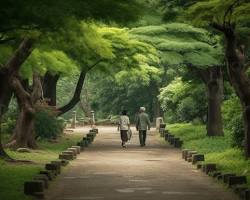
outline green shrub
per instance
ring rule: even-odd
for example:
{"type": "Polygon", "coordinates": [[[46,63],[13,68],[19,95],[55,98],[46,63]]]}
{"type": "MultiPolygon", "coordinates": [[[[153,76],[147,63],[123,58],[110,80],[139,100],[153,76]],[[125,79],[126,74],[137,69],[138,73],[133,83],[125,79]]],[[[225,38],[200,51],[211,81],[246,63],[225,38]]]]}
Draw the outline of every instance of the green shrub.
{"type": "Polygon", "coordinates": [[[234,147],[242,147],[242,145],[244,138],[244,131],[242,115],[242,111],[239,99],[235,96],[234,96],[229,99],[225,101],[224,101],[222,109],[223,116],[223,120],[225,128],[230,132],[231,136],[231,145],[234,147]]]}
{"type": "Polygon", "coordinates": [[[17,120],[10,117],[9,117],[7,118],[6,118],[2,124],[2,131],[3,133],[12,134],[14,129],[15,129],[16,121],[17,120]]]}
{"type": "Polygon", "coordinates": [[[231,130],[232,138],[231,143],[233,147],[238,147],[242,148],[243,147],[244,135],[244,130],[243,121],[241,116],[236,116],[238,117],[234,117],[231,121],[231,130]]]}
{"type": "Polygon", "coordinates": [[[57,119],[54,112],[52,110],[48,109],[43,109],[45,110],[41,110],[36,113],[35,122],[35,132],[37,137],[42,138],[55,138],[62,133],[65,126],[64,121],[62,118],[57,119]]]}

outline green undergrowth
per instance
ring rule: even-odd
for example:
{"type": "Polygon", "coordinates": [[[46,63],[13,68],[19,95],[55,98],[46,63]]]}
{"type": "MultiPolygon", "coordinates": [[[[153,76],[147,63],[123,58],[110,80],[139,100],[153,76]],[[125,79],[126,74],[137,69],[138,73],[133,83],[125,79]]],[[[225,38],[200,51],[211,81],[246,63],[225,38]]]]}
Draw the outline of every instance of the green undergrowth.
{"type": "Polygon", "coordinates": [[[210,163],[216,163],[218,166],[218,170],[224,172],[230,172],[235,173],[239,175],[246,175],[248,179],[248,184],[250,187],[250,160],[246,160],[244,156],[244,152],[240,149],[231,147],[231,138],[230,134],[225,130],[225,137],[206,137],[206,130],[204,125],[180,124],[173,124],[168,126],[169,131],[176,136],[181,138],[184,142],[183,148],[194,150],[200,153],[205,154],[205,162],[210,163]]]}
{"type": "Polygon", "coordinates": [[[59,138],[57,143],[53,143],[43,140],[38,142],[39,149],[34,150],[30,153],[20,153],[9,150],[6,151],[11,157],[20,160],[27,160],[33,162],[30,164],[12,163],[1,160],[0,161],[0,200],[30,200],[33,198],[23,194],[23,183],[28,180],[33,179],[31,178],[41,170],[44,169],[44,164],[53,160],[58,159],[58,154],[62,151],[71,146],[76,144],[77,142],[81,140],[81,135],[69,135],[67,136],[63,136],[59,138]]]}

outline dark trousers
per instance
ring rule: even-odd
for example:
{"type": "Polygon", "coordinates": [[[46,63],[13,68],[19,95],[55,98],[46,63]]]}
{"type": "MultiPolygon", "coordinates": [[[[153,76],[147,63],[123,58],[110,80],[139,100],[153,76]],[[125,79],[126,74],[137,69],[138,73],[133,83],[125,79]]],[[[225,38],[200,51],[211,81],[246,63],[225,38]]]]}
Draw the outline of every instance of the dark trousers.
{"type": "Polygon", "coordinates": [[[122,130],[120,131],[121,135],[121,139],[123,143],[127,142],[128,140],[128,135],[127,134],[128,130],[122,130]]]}
{"type": "Polygon", "coordinates": [[[140,145],[144,146],[146,141],[146,137],[147,131],[145,130],[139,130],[139,135],[140,145]]]}

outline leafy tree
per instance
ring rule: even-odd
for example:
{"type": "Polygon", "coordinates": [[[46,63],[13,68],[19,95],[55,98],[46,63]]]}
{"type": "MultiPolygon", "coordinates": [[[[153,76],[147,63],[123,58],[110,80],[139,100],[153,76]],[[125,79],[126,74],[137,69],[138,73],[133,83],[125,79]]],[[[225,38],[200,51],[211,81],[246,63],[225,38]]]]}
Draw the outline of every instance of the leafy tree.
{"type": "Polygon", "coordinates": [[[183,78],[176,78],[167,86],[163,88],[162,87],[159,97],[163,110],[166,111],[166,118],[172,122],[190,122],[197,119],[202,122],[203,122],[207,112],[206,110],[207,108],[206,99],[207,98],[203,95],[205,89],[203,85],[201,84],[189,81],[184,81],[183,78]]]}
{"type": "Polygon", "coordinates": [[[225,55],[227,63],[227,70],[231,83],[235,90],[237,95],[240,99],[242,105],[244,122],[246,146],[245,147],[246,156],[250,158],[250,116],[249,112],[250,100],[250,95],[249,90],[250,84],[250,80],[248,76],[247,71],[249,64],[247,61],[249,38],[249,20],[250,16],[249,12],[250,2],[247,0],[229,0],[225,2],[213,0],[205,0],[203,1],[198,1],[187,10],[187,15],[194,24],[202,26],[211,27],[215,30],[223,34],[225,41],[225,55]]]}
{"type": "Polygon", "coordinates": [[[212,68],[214,66],[222,66],[222,49],[219,43],[219,37],[213,37],[210,33],[203,29],[197,28],[186,24],[178,23],[170,23],[158,26],[146,26],[132,29],[131,33],[141,40],[149,43],[156,47],[160,53],[160,59],[165,71],[164,75],[166,75],[167,71],[170,66],[186,66],[189,70],[194,71],[203,80],[207,87],[208,101],[208,119],[207,134],[208,136],[223,135],[221,111],[222,93],[222,76],[220,67],[212,68]]]}
{"type": "MultiPolygon", "coordinates": [[[[19,77],[19,72],[22,65],[30,55],[34,47],[34,44],[37,44],[37,35],[43,31],[42,37],[46,32],[56,32],[59,28],[63,27],[68,20],[72,18],[82,19],[91,18],[106,20],[117,19],[118,22],[122,22],[136,19],[138,15],[138,5],[135,1],[131,6],[126,1],[122,0],[115,1],[111,0],[103,1],[85,1],[73,0],[65,2],[51,1],[46,0],[39,2],[34,2],[33,0],[25,1],[16,1],[8,0],[1,5],[0,12],[3,16],[1,18],[0,32],[1,44],[9,41],[17,41],[25,35],[24,38],[19,46],[7,62],[1,68],[0,79],[1,77],[0,96],[0,104],[7,107],[11,98],[13,91],[20,101],[21,111],[20,119],[17,124],[19,132],[16,137],[10,142],[10,146],[17,147],[34,147],[34,140],[32,134],[34,117],[26,118],[29,116],[34,116],[34,104],[37,99],[37,90],[34,89],[33,93],[28,93],[23,86],[19,77]],[[111,9],[104,9],[108,7],[111,9]],[[32,99],[34,95],[36,98],[32,99]]],[[[34,78],[34,87],[38,89],[39,81],[37,75],[34,78]]]]}

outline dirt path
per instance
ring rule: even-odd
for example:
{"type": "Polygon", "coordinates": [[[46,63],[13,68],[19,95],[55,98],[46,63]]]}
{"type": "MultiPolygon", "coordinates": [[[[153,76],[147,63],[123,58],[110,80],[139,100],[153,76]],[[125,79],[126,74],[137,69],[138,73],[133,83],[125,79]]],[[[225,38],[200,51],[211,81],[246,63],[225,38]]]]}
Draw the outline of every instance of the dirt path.
{"type": "MultiPolygon", "coordinates": [[[[96,138],[94,144],[78,156],[77,160],[73,161],[50,188],[47,199],[52,200],[141,200],[152,200],[150,199],[161,200],[234,200],[238,199],[234,194],[226,190],[223,186],[194,168],[193,166],[185,162],[181,158],[181,151],[164,144],[160,144],[158,136],[152,131],[148,137],[148,143],[146,147],[140,147],[138,144],[138,135],[134,134],[132,140],[126,149],[120,148],[120,139],[115,127],[108,128],[99,128],[100,132],[96,138]]],[[[77,132],[86,131],[84,130],[78,130],[77,132]]]]}

